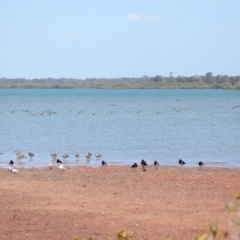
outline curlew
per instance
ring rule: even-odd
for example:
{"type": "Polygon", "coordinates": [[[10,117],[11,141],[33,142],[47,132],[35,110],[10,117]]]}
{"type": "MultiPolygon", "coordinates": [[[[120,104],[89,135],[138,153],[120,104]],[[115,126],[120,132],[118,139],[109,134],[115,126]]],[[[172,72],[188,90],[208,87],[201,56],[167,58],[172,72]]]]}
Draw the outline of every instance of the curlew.
{"type": "Polygon", "coordinates": [[[88,151],[87,151],[85,155],[88,160],[90,158],[92,154],[88,151]]]}
{"type": "Polygon", "coordinates": [[[97,153],[95,155],[97,159],[100,158],[101,158],[101,154],[97,153]]]}
{"type": "Polygon", "coordinates": [[[57,155],[57,153],[55,152],[51,152],[51,154],[50,154],[52,157],[52,159],[56,159],[57,155]]]}
{"type": "Polygon", "coordinates": [[[64,159],[65,159],[69,157],[69,155],[65,153],[62,153],[63,160],[64,159]]]}
{"type": "Polygon", "coordinates": [[[17,156],[17,158],[21,158],[19,159],[24,158],[28,158],[26,156],[19,151],[15,151],[15,152],[17,156]]]}
{"type": "Polygon", "coordinates": [[[28,152],[28,156],[31,158],[35,156],[32,152],[28,152]]]}

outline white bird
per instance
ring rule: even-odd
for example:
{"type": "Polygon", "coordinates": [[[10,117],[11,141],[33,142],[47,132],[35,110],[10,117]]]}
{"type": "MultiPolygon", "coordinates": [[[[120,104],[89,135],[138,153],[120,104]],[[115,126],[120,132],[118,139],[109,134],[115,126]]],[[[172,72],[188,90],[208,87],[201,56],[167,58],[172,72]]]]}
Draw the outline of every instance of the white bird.
{"type": "Polygon", "coordinates": [[[90,152],[86,152],[85,156],[87,156],[85,157],[89,159],[90,158],[92,154],[90,152]]]}
{"type": "Polygon", "coordinates": [[[59,167],[59,169],[64,169],[62,170],[67,169],[62,165],[64,164],[60,164],[59,167]]]}
{"type": "Polygon", "coordinates": [[[50,162],[49,164],[49,168],[52,169],[52,163],[50,162]]]}
{"type": "Polygon", "coordinates": [[[29,157],[32,158],[34,155],[32,152],[28,152],[29,157]]]}
{"type": "Polygon", "coordinates": [[[100,158],[101,156],[101,154],[97,153],[95,154],[96,158],[100,158]]]}
{"type": "Polygon", "coordinates": [[[19,172],[17,171],[19,170],[14,168],[10,166],[9,165],[8,170],[14,173],[19,172]]]}

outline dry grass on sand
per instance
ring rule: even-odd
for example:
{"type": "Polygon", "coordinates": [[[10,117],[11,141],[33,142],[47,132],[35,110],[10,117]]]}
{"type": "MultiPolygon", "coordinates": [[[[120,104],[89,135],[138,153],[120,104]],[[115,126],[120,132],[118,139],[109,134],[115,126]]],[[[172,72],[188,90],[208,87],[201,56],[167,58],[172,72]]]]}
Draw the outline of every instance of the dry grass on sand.
{"type": "Polygon", "coordinates": [[[191,239],[202,234],[211,223],[217,223],[220,229],[228,230],[226,204],[233,199],[232,194],[240,190],[239,186],[240,170],[227,168],[204,168],[200,170],[196,168],[170,167],[161,167],[157,170],[150,166],[145,173],[139,168],[134,173],[129,166],[108,166],[96,168],[85,167],[69,168],[62,170],[55,167],[51,169],[46,168],[38,169],[20,169],[18,173],[12,173],[5,169],[0,169],[0,239],[53,239],[74,240],[76,236],[86,238],[91,237],[95,239],[110,239],[115,240],[117,231],[122,230],[133,235],[133,240],[142,240],[146,239],[157,240],[166,239],[167,235],[179,240],[191,239]]]}

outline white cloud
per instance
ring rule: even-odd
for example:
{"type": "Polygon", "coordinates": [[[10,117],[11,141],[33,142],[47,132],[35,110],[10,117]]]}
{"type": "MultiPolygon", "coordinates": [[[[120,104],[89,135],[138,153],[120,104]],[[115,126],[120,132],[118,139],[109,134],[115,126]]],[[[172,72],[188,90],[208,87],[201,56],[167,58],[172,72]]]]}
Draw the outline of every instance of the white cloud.
{"type": "Polygon", "coordinates": [[[59,38],[61,39],[72,40],[79,38],[79,34],[73,34],[75,33],[71,34],[59,34],[58,37],[59,38]]]}
{"type": "Polygon", "coordinates": [[[160,22],[169,20],[169,17],[165,16],[151,15],[143,15],[134,13],[130,13],[128,16],[128,18],[130,21],[139,22],[160,22]]]}

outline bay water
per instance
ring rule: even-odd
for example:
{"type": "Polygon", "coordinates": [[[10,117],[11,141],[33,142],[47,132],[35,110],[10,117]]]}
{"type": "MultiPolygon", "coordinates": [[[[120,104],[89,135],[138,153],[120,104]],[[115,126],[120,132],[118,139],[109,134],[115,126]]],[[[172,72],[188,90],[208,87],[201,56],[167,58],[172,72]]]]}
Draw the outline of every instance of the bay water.
{"type": "Polygon", "coordinates": [[[189,90],[179,89],[175,90],[133,89],[20,89],[0,89],[0,149],[3,153],[0,157],[0,167],[7,167],[11,158],[15,163],[16,167],[47,167],[52,158],[49,153],[58,152],[57,158],[62,159],[61,153],[67,153],[70,157],[63,161],[66,166],[76,166],[83,165],[97,167],[101,165],[101,160],[105,160],[110,165],[131,165],[135,162],[139,163],[143,158],[151,165],[155,159],[162,165],[177,166],[180,158],[186,162],[186,167],[196,167],[199,160],[204,162],[205,166],[226,167],[240,167],[240,91],[214,90],[189,90]],[[27,156],[28,152],[33,152],[36,156],[29,158],[17,159],[15,151],[20,151],[27,156]],[[89,161],[85,158],[85,151],[89,151],[93,154],[89,161]],[[96,160],[95,153],[99,153],[103,156],[96,160]],[[77,151],[80,155],[79,160],[74,156],[77,151]]]}

